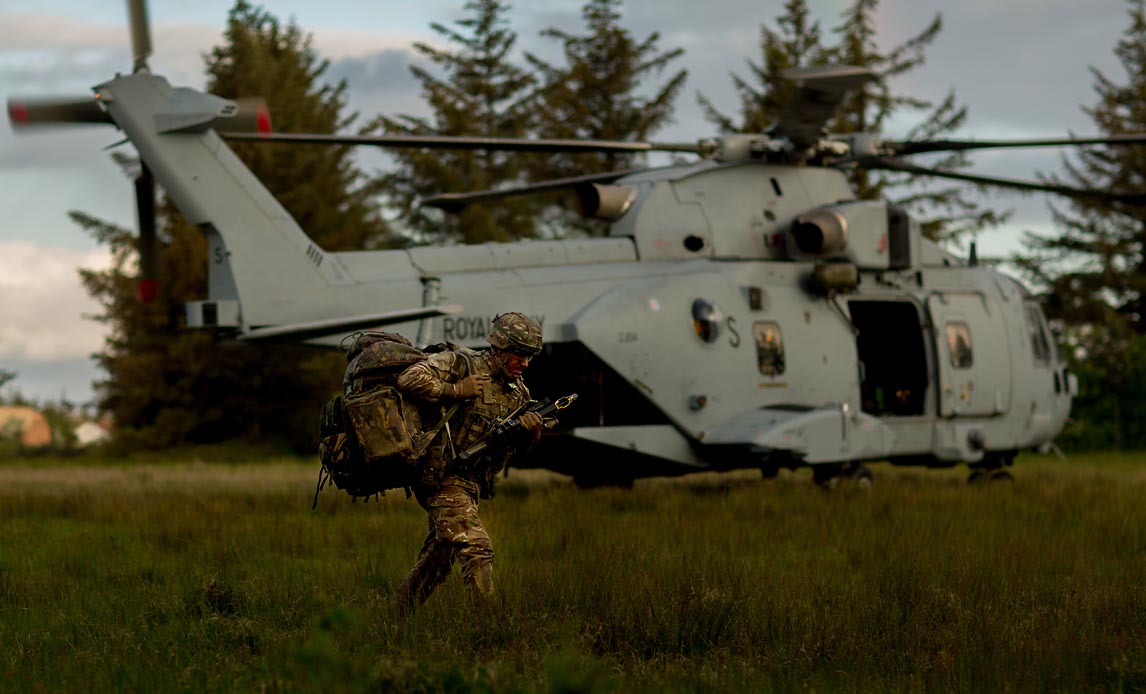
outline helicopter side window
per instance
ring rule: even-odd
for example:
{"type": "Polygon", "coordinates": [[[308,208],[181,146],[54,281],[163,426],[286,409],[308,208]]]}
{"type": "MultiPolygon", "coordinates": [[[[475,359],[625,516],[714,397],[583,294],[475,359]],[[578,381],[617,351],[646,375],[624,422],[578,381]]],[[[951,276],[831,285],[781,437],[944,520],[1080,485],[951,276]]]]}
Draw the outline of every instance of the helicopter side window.
{"type": "Polygon", "coordinates": [[[973,363],[973,353],[969,326],[963,322],[948,322],[946,326],[946,333],[949,349],[951,367],[958,369],[966,369],[971,367],[973,363]]]}
{"type": "Polygon", "coordinates": [[[1049,365],[1050,359],[1050,348],[1045,331],[1043,330],[1038,308],[1034,306],[1026,306],[1026,315],[1028,330],[1031,337],[1031,344],[1035,363],[1044,366],[1049,365]]]}
{"type": "Polygon", "coordinates": [[[783,373],[785,368],[785,359],[782,338],[779,325],[773,322],[758,322],[753,325],[757,351],[758,367],[761,374],[768,376],[777,376],[783,373]]]}

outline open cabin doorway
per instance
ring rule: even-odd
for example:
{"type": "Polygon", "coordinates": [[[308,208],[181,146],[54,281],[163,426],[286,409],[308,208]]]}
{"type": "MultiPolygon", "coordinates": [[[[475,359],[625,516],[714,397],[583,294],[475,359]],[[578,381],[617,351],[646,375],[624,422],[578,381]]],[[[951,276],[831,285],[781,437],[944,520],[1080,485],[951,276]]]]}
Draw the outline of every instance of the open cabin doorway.
{"type": "Polygon", "coordinates": [[[929,382],[926,350],[919,306],[909,300],[850,300],[848,304],[852,322],[858,332],[857,343],[861,385],[861,407],[863,412],[876,416],[916,416],[925,415],[929,382]]]}

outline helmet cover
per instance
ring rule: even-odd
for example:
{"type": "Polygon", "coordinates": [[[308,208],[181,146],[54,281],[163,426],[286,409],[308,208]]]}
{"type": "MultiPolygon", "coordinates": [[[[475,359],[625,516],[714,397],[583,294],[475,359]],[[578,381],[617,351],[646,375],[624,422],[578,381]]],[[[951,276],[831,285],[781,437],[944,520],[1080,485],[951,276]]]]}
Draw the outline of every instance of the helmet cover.
{"type": "Polygon", "coordinates": [[[519,353],[525,356],[535,356],[540,352],[543,344],[542,331],[539,324],[524,314],[516,312],[508,312],[496,316],[491,323],[491,328],[486,340],[495,348],[508,350],[519,353]]]}

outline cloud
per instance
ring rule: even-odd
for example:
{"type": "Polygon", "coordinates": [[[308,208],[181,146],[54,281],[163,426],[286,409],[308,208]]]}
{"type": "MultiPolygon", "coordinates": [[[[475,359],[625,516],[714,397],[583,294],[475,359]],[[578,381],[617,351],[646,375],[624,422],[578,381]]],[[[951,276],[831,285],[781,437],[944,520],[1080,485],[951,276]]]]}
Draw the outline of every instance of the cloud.
{"type": "Polygon", "coordinates": [[[100,306],[87,295],[80,283],[77,268],[107,269],[111,263],[110,254],[104,249],[81,251],[59,246],[47,246],[25,241],[0,241],[0,296],[5,297],[0,307],[0,358],[45,361],[75,358],[89,355],[100,348],[107,333],[107,327],[87,317],[100,312],[100,306]]]}
{"type": "Polygon", "coordinates": [[[364,122],[379,114],[389,115],[406,114],[424,115],[429,110],[421,97],[420,85],[410,74],[409,67],[418,60],[413,51],[404,49],[387,49],[369,54],[343,58],[333,62],[323,78],[330,83],[347,80],[350,109],[360,113],[364,122]]]}

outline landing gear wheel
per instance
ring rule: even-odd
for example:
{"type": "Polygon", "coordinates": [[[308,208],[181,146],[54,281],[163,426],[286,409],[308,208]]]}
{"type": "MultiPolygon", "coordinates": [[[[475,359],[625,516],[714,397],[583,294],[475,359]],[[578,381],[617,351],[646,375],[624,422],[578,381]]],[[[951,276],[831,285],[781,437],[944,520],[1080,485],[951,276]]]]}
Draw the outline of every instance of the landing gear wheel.
{"type": "Polygon", "coordinates": [[[834,488],[838,485],[842,467],[840,464],[821,464],[812,466],[813,480],[814,484],[825,490],[830,490],[834,488]]]}
{"type": "Polygon", "coordinates": [[[779,467],[774,465],[761,465],[760,469],[763,479],[775,479],[779,473],[779,467]]]}
{"type": "Polygon", "coordinates": [[[858,462],[837,464],[825,464],[812,466],[813,474],[813,481],[816,485],[825,490],[835,489],[842,481],[850,481],[857,489],[870,490],[874,480],[874,475],[870,469],[858,462]]]}
{"type": "Polygon", "coordinates": [[[968,478],[968,484],[978,484],[988,482],[1013,482],[1015,477],[1005,468],[1012,465],[1015,457],[1015,451],[998,451],[986,453],[981,461],[971,466],[971,473],[968,478]]]}
{"type": "Polygon", "coordinates": [[[990,476],[990,482],[1014,482],[1014,476],[1009,472],[1002,469],[991,471],[990,476]]]}

